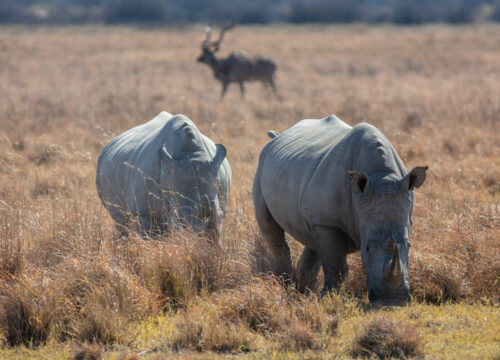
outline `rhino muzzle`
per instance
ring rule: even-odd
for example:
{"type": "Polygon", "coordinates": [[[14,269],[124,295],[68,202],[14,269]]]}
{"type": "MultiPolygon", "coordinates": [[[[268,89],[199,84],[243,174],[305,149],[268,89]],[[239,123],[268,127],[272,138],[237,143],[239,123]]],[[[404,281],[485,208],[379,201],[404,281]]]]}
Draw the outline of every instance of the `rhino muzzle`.
{"type": "Polygon", "coordinates": [[[392,257],[388,262],[384,264],[381,282],[377,285],[373,284],[369,291],[369,297],[370,303],[379,305],[390,306],[403,306],[410,303],[411,299],[408,284],[404,280],[403,264],[400,257],[399,247],[393,237],[388,238],[388,246],[393,249],[393,253],[392,257]]]}
{"type": "Polygon", "coordinates": [[[368,295],[369,299],[371,305],[394,306],[403,306],[407,305],[411,303],[411,298],[409,290],[405,288],[405,290],[402,294],[400,293],[398,297],[394,294],[389,294],[386,292],[379,292],[372,290],[370,290],[368,295]]]}

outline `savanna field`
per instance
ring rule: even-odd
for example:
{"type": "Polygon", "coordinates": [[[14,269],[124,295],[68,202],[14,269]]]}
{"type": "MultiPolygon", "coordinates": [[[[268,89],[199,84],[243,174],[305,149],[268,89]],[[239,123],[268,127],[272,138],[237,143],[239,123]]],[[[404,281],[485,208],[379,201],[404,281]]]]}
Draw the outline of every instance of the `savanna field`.
{"type": "MultiPolygon", "coordinates": [[[[246,100],[241,100],[238,85],[230,85],[225,101],[219,102],[220,86],[207,66],[196,62],[204,35],[201,26],[179,29],[0,27],[0,359],[105,359],[222,358],[227,357],[293,359],[353,358],[500,359],[500,28],[496,26],[444,27],[370,27],[366,26],[290,27],[238,27],[226,34],[220,55],[237,50],[269,54],[278,65],[276,81],[281,100],[257,83],[246,84],[246,100]],[[349,255],[350,276],[340,292],[318,300],[321,276],[315,293],[303,295],[266,274],[270,267],[254,218],[251,189],[260,151],[269,140],[267,130],[283,131],[303,118],[321,118],[333,113],[351,125],[367,121],[382,130],[401,156],[407,169],[428,164],[428,180],[415,193],[409,274],[413,304],[403,308],[369,309],[360,253],[349,255]],[[228,213],[224,222],[220,249],[184,230],[163,239],[143,239],[137,235],[121,238],[98,197],[95,185],[95,168],[100,151],[111,138],[134,126],[150,120],[163,110],[188,115],[209,138],[226,146],[233,174],[228,213]]],[[[295,262],[302,246],[291,240],[295,262]]]]}

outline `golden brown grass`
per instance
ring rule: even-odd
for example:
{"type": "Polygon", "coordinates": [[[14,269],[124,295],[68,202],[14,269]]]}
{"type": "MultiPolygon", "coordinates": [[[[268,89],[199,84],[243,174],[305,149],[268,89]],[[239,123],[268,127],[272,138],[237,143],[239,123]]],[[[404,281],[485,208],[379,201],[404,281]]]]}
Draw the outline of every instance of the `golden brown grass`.
{"type": "Polygon", "coordinates": [[[356,357],[366,357],[375,356],[382,359],[393,358],[400,358],[405,359],[407,358],[422,357],[423,353],[423,342],[419,334],[413,326],[403,322],[396,322],[379,314],[369,321],[365,323],[361,332],[355,340],[355,344],[352,350],[352,354],[356,357]]]}
{"type": "MultiPolygon", "coordinates": [[[[109,350],[120,344],[135,352],[148,354],[193,351],[246,352],[257,357],[306,352],[310,358],[350,346],[354,336],[351,323],[362,318],[366,295],[363,272],[358,253],[349,256],[350,276],[340,294],[319,303],[315,296],[304,297],[274,280],[256,275],[273,267],[261,255],[251,199],[251,187],[260,149],[268,141],[267,129],[284,130],[301,119],[335,114],[352,125],[364,120],[382,129],[409,168],[418,165],[431,166],[425,186],[417,190],[411,239],[410,282],[418,313],[413,321],[419,332],[427,334],[423,352],[442,357],[442,350],[433,329],[448,321],[456,327],[441,335],[456,334],[445,340],[467,353],[466,341],[476,341],[463,335],[458,317],[474,316],[475,329],[495,328],[498,311],[500,276],[500,130],[500,56],[498,27],[440,27],[406,28],[357,26],[339,27],[282,27],[238,27],[226,37],[221,53],[239,49],[270,54],[278,64],[277,82],[282,101],[267,95],[259,84],[248,84],[246,101],[241,101],[237,88],[230,87],[225,102],[218,102],[220,87],[206,67],[195,63],[203,35],[200,28],[144,30],[125,28],[0,28],[0,301],[0,331],[5,345],[65,344],[95,342],[109,350]],[[95,162],[102,148],[114,135],[156,116],[161,110],[188,115],[208,137],[227,146],[233,177],[228,216],[224,223],[221,248],[215,248],[185,231],[167,239],[144,240],[137,236],[120,238],[95,192],[95,162]],[[444,304],[460,301],[465,308],[448,319],[440,312],[441,321],[422,320],[436,311],[456,311],[452,307],[435,310],[417,303],[444,304]]],[[[500,348],[476,346],[487,358],[500,348]]],[[[295,261],[302,246],[291,242],[295,261]]],[[[393,316],[407,317],[411,308],[393,316]]]]}

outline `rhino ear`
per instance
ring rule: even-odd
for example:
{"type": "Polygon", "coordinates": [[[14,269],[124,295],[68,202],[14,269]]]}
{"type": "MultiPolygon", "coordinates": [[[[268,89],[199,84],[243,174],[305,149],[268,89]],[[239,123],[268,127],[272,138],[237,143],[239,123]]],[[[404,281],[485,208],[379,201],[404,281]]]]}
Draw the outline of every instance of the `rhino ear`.
{"type": "Polygon", "coordinates": [[[424,182],[426,178],[426,172],[428,168],[428,166],[423,166],[425,167],[415,167],[415,168],[411,170],[411,172],[402,179],[402,188],[408,191],[413,190],[415,189],[413,188],[419,188],[424,182]]]}
{"type": "Polygon", "coordinates": [[[172,165],[174,164],[174,160],[173,158],[167,150],[165,145],[164,145],[160,148],[159,153],[160,159],[168,165],[172,165]]]}
{"type": "Polygon", "coordinates": [[[278,131],[274,130],[269,130],[268,133],[269,138],[273,139],[281,134],[278,131]]]}
{"type": "Polygon", "coordinates": [[[354,192],[359,193],[365,193],[368,191],[369,185],[369,179],[366,173],[349,170],[348,173],[350,177],[351,181],[351,187],[354,192]]]}
{"type": "Polygon", "coordinates": [[[216,152],[215,156],[212,161],[212,166],[217,172],[221,165],[225,157],[226,157],[227,151],[224,145],[220,144],[216,144],[216,152]]]}

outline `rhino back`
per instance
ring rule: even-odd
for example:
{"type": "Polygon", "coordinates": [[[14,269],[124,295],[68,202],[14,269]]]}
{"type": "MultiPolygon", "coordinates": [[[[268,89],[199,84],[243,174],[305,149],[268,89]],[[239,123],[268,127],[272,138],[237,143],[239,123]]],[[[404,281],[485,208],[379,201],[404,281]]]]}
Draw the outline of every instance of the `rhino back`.
{"type": "Polygon", "coordinates": [[[137,126],[119,135],[110,141],[103,150],[98,160],[97,173],[97,185],[101,197],[105,204],[120,207],[122,211],[131,212],[137,214],[144,212],[147,202],[142,200],[149,198],[153,192],[158,192],[158,188],[153,186],[159,182],[159,159],[158,150],[162,144],[161,130],[173,115],[163,112],[152,120],[142,125],[137,126]]]}
{"type": "Polygon", "coordinates": [[[341,140],[327,152],[315,170],[307,187],[304,191],[301,205],[303,213],[309,227],[317,225],[340,228],[350,236],[359,249],[358,219],[353,207],[351,194],[350,179],[348,175],[349,170],[364,172],[369,175],[371,184],[383,179],[400,180],[407,174],[401,160],[393,147],[381,131],[369,124],[361,123],[352,128],[341,140]]]}
{"type": "Polygon", "coordinates": [[[262,192],[266,204],[273,217],[283,229],[300,241],[308,245],[311,241],[310,230],[301,210],[301,198],[315,171],[325,154],[349,132],[352,128],[334,116],[330,116],[320,120],[313,119],[309,120],[303,120],[280,135],[267,144],[261,154],[257,175],[261,184],[262,192]]]}

